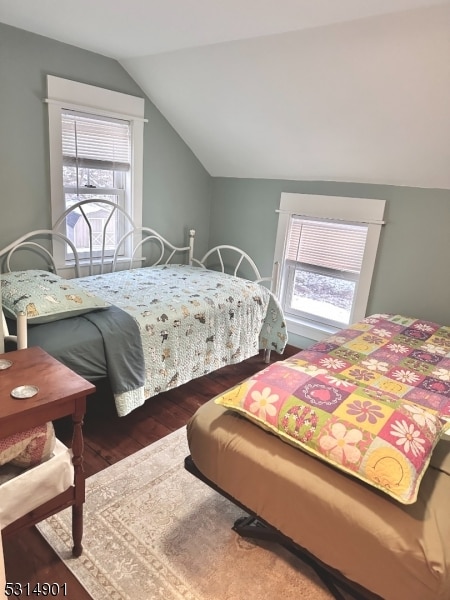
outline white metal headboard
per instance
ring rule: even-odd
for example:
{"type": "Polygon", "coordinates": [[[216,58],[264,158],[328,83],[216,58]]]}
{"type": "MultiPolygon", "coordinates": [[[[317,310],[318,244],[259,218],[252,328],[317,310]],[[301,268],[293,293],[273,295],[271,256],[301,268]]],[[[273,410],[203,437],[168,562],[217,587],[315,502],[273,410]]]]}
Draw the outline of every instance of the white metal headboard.
{"type": "Polygon", "coordinates": [[[145,259],[142,255],[143,247],[150,243],[153,251],[156,247],[156,258],[152,257],[146,265],[151,266],[170,263],[176,253],[183,253],[187,255],[187,262],[192,265],[193,259],[195,230],[191,229],[189,233],[189,242],[187,246],[176,246],[152,229],[147,227],[135,227],[132,218],[124,209],[112,201],[103,199],[85,199],[76,203],[66,210],[55,223],[52,229],[46,229],[36,230],[22,236],[4,248],[0,252],[0,259],[4,258],[4,270],[11,271],[11,258],[19,250],[27,249],[38,254],[46,260],[48,269],[55,272],[67,265],[56,265],[53,254],[48,248],[50,241],[52,249],[54,243],[64,243],[70,250],[70,254],[74,258],[70,261],[76,277],[81,276],[81,266],[86,267],[87,274],[103,273],[108,265],[110,270],[116,270],[120,261],[124,261],[123,265],[131,269],[134,263],[142,266],[145,259]],[[88,241],[87,258],[81,258],[74,243],[67,235],[67,224],[69,216],[75,213],[83,218],[88,232],[88,241]],[[106,245],[107,235],[107,228],[112,219],[119,215],[123,218],[127,231],[117,243],[113,253],[107,253],[106,245]],[[100,238],[100,243],[94,247],[94,233],[87,208],[88,204],[106,207],[109,213],[102,226],[101,232],[95,232],[100,238]],[[126,258],[118,257],[122,250],[126,258]],[[101,249],[97,250],[100,245],[101,249]]]}
{"type": "Polygon", "coordinates": [[[25,234],[1,250],[0,251],[0,258],[5,257],[5,263],[2,271],[11,272],[11,263],[14,253],[22,249],[34,250],[41,255],[47,260],[47,265],[49,270],[56,272],[57,267],[52,254],[44,244],[49,241],[60,240],[71,248],[74,256],[74,265],[76,276],[79,277],[80,264],[77,250],[72,241],[66,236],[52,229],[41,229],[25,234]]]}

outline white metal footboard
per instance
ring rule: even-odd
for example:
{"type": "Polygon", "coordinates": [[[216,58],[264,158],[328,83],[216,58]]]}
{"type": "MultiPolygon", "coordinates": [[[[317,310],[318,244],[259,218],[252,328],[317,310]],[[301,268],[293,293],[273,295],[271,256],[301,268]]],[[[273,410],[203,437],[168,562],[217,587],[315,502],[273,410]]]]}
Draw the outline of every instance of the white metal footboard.
{"type": "MultiPolygon", "coordinates": [[[[192,263],[204,268],[211,268],[225,272],[231,273],[235,276],[243,276],[247,279],[259,283],[267,282],[272,284],[272,277],[261,277],[260,272],[252,258],[244,251],[236,246],[228,245],[219,245],[212,248],[205,254],[201,260],[192,259],[192,263]]],[[[267,365],[270,361],[270,349],[264,349],[264,360],[267,365]]]]}
{"type": "Polygon", "coordinates": [[[272,281],[272,277],[262,277],[253,259],[244,251],[236,246],[228,245],[218,245],[208,251],[201,260],[193,258],[192,262],[204,268],[213,268],[222,272],[228,272],[236,276],[246,276],[247,279],[259,283],[272,281]]]}

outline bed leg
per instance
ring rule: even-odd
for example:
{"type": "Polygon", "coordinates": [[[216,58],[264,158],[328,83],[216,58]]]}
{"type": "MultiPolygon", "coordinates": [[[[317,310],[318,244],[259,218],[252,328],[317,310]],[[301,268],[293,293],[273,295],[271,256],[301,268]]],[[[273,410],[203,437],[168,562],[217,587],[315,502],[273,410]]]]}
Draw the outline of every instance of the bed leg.
{"type": "Polygon", "coordinates": [[[271,351],[270,349],[265,349],[264,352],[264,361],[267,365],[268,364],[270,363],[270,359],[271,351]]]}
{"type": "MultiPolygon", "coordinates": [[[[332,577],[326,569],[321,567],[315,560],[306,553],[287,543],[283,540],[281,535],[277,530],[262,522],[255,517],[251,516],[237,518],[232,528],[237,533],[244,538],[257,539],[277,543],[291,552],[312,568],[322,582],[328,589],[335,600],[347,600],[348,596],[344,596],[336,586],[332,577]]],[[[365,600],[360,595],[344,585],[343,587],[350,596],[356,600],[365,600]]]]}
{"type": "Polygon", "coordinates": [[[265,540],[275,542],[279,542],[279,536],[276,531],[262,523],[255,517],[250,516],[248,517],[242,517],[236,520],[232,528],[237,533],[242,537],[265,540]]]}

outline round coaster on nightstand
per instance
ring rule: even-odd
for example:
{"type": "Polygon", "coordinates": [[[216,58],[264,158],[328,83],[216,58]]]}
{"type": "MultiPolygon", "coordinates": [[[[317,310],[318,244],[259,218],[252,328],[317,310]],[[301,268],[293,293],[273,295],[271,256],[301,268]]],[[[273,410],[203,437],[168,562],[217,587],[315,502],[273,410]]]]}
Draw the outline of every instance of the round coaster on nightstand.
{"type": "Polygon", "coordinates": [[[30,385],[24,385],[14,388],[11,392],[11,396],[18,399],[23,399],[30,398],[37,394],[39,390],[38,386],[30,385]]]}

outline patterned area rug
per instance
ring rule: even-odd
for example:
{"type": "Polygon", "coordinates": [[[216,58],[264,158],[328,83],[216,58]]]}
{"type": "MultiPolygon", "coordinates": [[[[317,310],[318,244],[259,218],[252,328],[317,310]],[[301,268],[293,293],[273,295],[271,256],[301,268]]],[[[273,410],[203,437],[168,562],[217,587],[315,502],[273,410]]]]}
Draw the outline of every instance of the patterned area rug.
{"type": "Polygon", "coordinates": [[[320,582],[314,571],[283,549],[274,544],[243,539],[230,528],[243,512],[186,471],[183,465],[184,457],[189,455],[184,427],[148,447],[89,478],[86,483],[85,525],[82,556],[77,559],[71,558],[71,513],[69,508],[39,524],[40,531],[94,600],[243,600],[328,600],[333,597],[320,582]]]}

